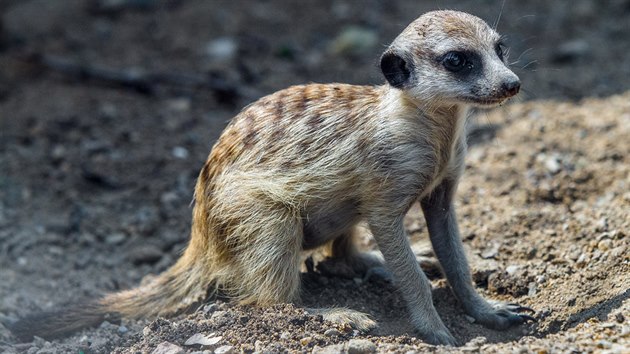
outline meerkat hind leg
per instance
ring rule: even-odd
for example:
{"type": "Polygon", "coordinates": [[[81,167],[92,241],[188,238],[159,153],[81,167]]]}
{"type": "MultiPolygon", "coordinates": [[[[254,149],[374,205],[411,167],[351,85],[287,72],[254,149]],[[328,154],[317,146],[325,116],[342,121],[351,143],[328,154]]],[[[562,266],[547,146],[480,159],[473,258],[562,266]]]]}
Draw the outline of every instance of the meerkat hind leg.
{"type": "Polygon", "coordinates": [[[327,245],[328,249],[326,255],[330,256],[318,264],[318,270],[323,273],[350,278],[360,277],[361,278],[367,278],[373,275],[378,275],[389,280],[390,277],[384,266],[384,262],[381,256],[376,252],[362,252],[357,249],[356,240],[357,238],[356,227],[352,227],[327,245]]]}
{"type": "MultiPolygon", "coordinates": [[[[382,267],[382,262],[377,256],[366,253],[359,252],[356,248],[355,241],[354,227],[351,226],[338,237],[324,245],[327,258],[317,264],[317,268],[321,273],[349,278],[353,278],[358,276],[362,276],[371,269],[375,267],[382,267]]],[[[349,326],[362,332],[366,332],[377,327],[377,322],[372,319],[368,314],[358,311],[342,307],[336,307],[334,308],[309,308],[305,309],[311,314],[316,315],[321,315],[323,319],[343,326],[349,326]]],[[[326,227],[321,227],[316,231],[321,232],[334,232],[326,227]]],[[[320,240],[330,236],[321,234],[314,236],[320,240]]],[[[308,231],[313,231],[314,227],[310,227],[308,231]]],[[[322,223],[325,225],[331,223],[322,223]]]]}
{"type": "Polygon", "coordinates": [[[267,208],[264,212],[252,213],[253,217],[242,224],[240,228],[241,243],[248,245],[238,250],[240,263],[233,272],[232,283],[236,285],[242,303],[256,303],[260,305],[269,305],[293,302],[299,299],[300,285],[300,268],[302,244],[302,222],[288,210],[281,208],[273,209],[267,208]]]}

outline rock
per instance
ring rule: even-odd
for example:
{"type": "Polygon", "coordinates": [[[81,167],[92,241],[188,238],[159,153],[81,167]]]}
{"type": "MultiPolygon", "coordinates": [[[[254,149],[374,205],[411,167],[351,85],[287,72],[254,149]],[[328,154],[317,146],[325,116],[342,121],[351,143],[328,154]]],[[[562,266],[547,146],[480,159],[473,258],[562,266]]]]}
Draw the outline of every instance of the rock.
{"type": "Polygon", "coordinates": [[[351,56],[358,56],[366,54],[378,44],[378,37],[375,31],[368,28],[352,26],[346,28],[334,39],[329,48],[331,52],[338,55],[351,56]]]}
{"type": "Polygon", "coordinates": [[[172,343],[165,341],[161,343],[152,351],[152,354],[181,354],[185,353],[184,349],[172,343]]]}
{"type": "Polygon", "coordinates": [[[532,297],[536,295],[537,291],[537,286],[536,282],[532,282],[528,283],[528,296],[532,297]]]}
{"type": "Polygon", "coordinates": [[[622,245],[612,249],[610,252],[611,257],[616,258],[621,257],[625,257],[627,260],[629,257],[627,253],[627,247],[626,245],[622,245]]]}
{"type": "Polygon", "coordinates": [[[222,37],[213,40],[207,43],[205,47],[205,54],[211,59],[222,62],[228,62],[232,60],[236,55],[238,51],[238,44],[233,38],[229,37],[222,37]]]}
{"type": "Polygon", "coordinates": [[[314,339],[310,336],[307,336],[300,339],[300,344],[303,346],[308,346],[313,340],[314,339]]]}
{"type": "Polygon", "coordinates": [[[482,259],[495,259],[499,252],[500,244],[496,242],[492,242],[491,245],[483,250],[480,255],[482,259]]]}
{"type": "Polygon", "coordinates": [[[344,351],[344,346],[341,344],[334,344],[336,345],[331,345],[324,347],[315,346],[312,351],[313,354],[332,354],[343,353],[344,351]]]}
{"type": "Polygon", "coordinates": [[[604,349],[609,349],[611,348],[613,343],[609,341],[605,340],[599,340],[597,343],[597,348],[604,349]]]}
{"type": "Polygon", "coordinates": [[[612,248],[612,240],[608,239],[604,239],[600,241],[599,242],[597,246],[600,251],[604,252],[607,251],[612,248]]]}
{"type": "Polygon", "coordinates": [[[376,345],[369,340],[365,339],[351,339],[347,344],[347,354],[357,354],[376,353],[376,345]]]}
{"type": "Polygon", "coordinates": [[[521,267],[517,265],[509,265],[511,266],[507,266],[505,270],[509,275],[513,276],[519,271],[521,267]]]}
{"type": "Polygon", "coordinates": [[[118,333],[120,334],[124,334],[128,332],[128,328],[126,326],[122,325],[118,327],[118,333]]]}
{"type": "Polygon", "coordinates": [[[65,147],[61,145],[56,145],[51,152],[51,159],[55,162],[59,162],[63,160],[66,156],[67,152],[65,147]]]}
{"type": "Polygon", "coordinates": [[[98,110],[99,116],[100,118],[106,121],[110,121],[115,119],[119,117],[120,113],[118,109],[115,104],[109,103],[103,103],[99,108],[99,112],[98,110]]]}
{"type": "Polygon", "coordinates": [[[608,219],[605,217],[603,217],[599,219],[596,224],[596,231],[607,231],[608,229],[608,219]]]}
{"type": "Polygon", "coordinates": [[[256,352],[263,352],[264,347],[264,343],[262,341],[258,340],[256,340],[254,346],[256,352]]]}
{"type": "Polygon", "coordinates": [[[166,101],[166,106],[169,111],[174,112],[184,113],[190,111],[192,106],[192,102],[190,98],[186,97],[180,97],[176,98],[170,99],[166,101]]]}
{"type": "Polygon", "coordinates": [[[331,337],[340,336],[341,334],[342,333],[337,330],[338,329],[332,328],[325,331],[324,334],[327,337],[331,337]]]}
{"type": "Polygon", "coordinates": [[[106,236],[105,239],[105,243],[111,245],[117,245],[123,243],[127,238],[127,237],[124,233],[118,232],[106,236]]]}
{"type": "Polygon", "coordinates": [[[214,352],[216,354],[231,354],[235,352],[234,349],[234,347],[230,345],[224,345],[215,349],[214,352]]]}
{"type": "Polygon", "coordinates": [[[545,161],[545,167],[551,174],[555,174],[559,172],[560,171],[562,167],[559,158],[555,156],[554,156],[547,158],[545,161]]]}
{"type": "Polygon", "coordinates": [[[154,245],[150,244],[145,244],[137,246],[130,252],[129,257],[133,264],[154,264],[162,258],[163,254],[162,250],[158,247],[154,245]]]}
{"type": "Polygon", "coordinates": [[[142,331],[143,336],[146,337],[150,336],[152,332],[151,328],[149,326],[145,326],[142,331]]]}
{"type": "Polygon", "coordinates": [[[177,146],[173,148],[171,152],[174,157],[180,159],[185,159],[189,157],[189,152],[186,148],[179,146],[177,146]]]}
{"type": "Polygon", "coordinates": [[[588,255],[586,253],[582,253],[579,257],[577,261],[576,260],[576,265],[578,268],[582,268],[586,266],[589,259],[588,255]]]}
{"type": "Polygon", "coordinates": [[[189,346],[195,345],[208,346],[213,346],[220,342],[223,336],[214,337],[214,333],[208,334],[210,335],[205,335],[200,333],[196,333],[187,339],[184,345],[189,346]]]}

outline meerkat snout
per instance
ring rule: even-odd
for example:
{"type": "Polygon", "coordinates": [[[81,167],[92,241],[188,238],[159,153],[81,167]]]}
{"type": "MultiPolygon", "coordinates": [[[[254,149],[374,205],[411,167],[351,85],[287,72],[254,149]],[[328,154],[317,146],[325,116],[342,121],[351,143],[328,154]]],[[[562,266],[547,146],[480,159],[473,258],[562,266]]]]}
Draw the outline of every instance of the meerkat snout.
{"type": "Polygon", "coordinates": [[[520,80],[516,79],[511,79],[513,80],[508,80],[503,82],[502,84],[502,88],[506,94],[507,96],[511,97],[517,95],[520,90],[520,80]]]}

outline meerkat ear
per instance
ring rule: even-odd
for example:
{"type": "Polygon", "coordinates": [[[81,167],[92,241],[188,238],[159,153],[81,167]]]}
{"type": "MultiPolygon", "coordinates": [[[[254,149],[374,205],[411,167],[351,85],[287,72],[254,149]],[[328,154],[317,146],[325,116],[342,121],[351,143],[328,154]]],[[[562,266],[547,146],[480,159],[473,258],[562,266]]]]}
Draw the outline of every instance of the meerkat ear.
{"type": "Polygon", "coordinates": [[[396,88],[401,88],[406,83],[410,76],[410,71],[408,66],[404,59],[395,53],[391,51],[386,51],[381,58],[380,65],[383,74],[390,85],[396,88]]]}

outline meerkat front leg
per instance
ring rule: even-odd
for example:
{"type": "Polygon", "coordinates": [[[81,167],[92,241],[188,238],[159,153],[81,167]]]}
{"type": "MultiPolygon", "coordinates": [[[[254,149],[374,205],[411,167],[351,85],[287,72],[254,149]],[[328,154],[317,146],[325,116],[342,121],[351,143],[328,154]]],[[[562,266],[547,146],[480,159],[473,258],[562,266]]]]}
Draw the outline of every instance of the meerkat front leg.
{"type": "Polygon", "coordinates": [[[441,320],[432,302],[432,289],[431,284],[426,276],[422,271],[409,244],[403,222],[403,216],[391,218],[385,218],[379,216],[369,220],[370,228],[381,252],[409,309],[412,323],[423,339],[432,344],[455,345],[456,341],[441,320]]]}
{"type": "Polygon", "coordinates": [[[427,197],[420,201],[425,217],[431,241],[436,255],[441,264],[447,279],[455,295],[461,303],[467,313],[479,323],[487,327],[499,330],[503,330],[515,325],[521,324],[529,320],[536,320],[532,317],[518,312],[525,311],[534,311],[529,308],[511,304],[500,304],[492,305],[480,296],[473,287],[472,280],[468,264],[460,237],[455,212],[452,201],[456,185],[453,180],[445,180],[427,197]]]}

